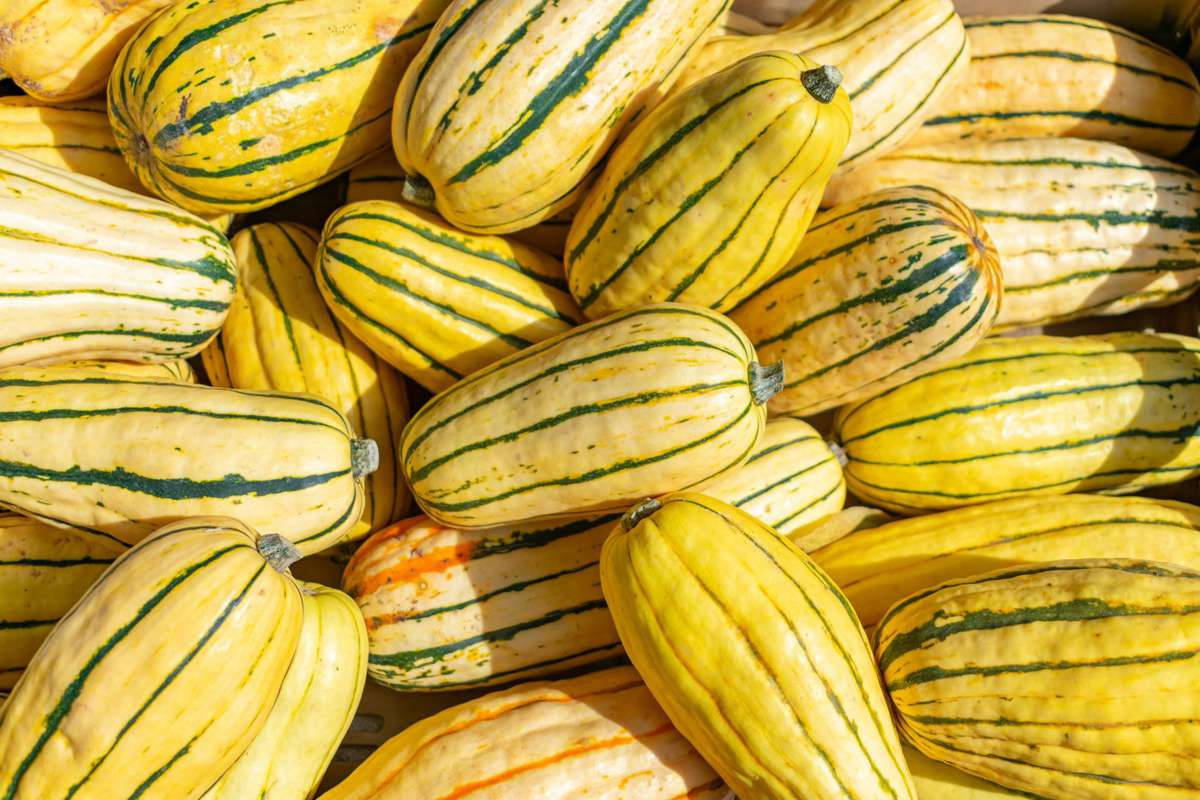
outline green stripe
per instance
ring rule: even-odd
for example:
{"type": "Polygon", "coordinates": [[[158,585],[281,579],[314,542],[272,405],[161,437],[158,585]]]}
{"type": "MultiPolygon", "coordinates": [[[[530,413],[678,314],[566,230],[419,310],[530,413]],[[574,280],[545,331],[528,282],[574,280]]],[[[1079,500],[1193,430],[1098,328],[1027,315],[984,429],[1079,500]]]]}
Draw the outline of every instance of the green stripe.
{"type": "Polygon", "coordinates": [[[318,540],[327,535],[342,528],[348,521],[358,505],[359,493],[365,491],[360,487],[356,487],[351,500],[340,516],[333,520],[326,528],[292,542],[297,545],[306,544],[313,541],[318,540]]]}
{"type": "MultiPolygon", "coordinates": [[[[877,82],[880,77],[888,73],[902,59],[911,53],[914,49],[955,20],[959,20],[959,16],[956,10],[952,8],[949,14],[937,25],[912,42],[890,62],[875,73],[849,93],[849,99],[853,101],[877,82]]],[[[895,91],[893,86],[889,91],[895,91]]]]}
{"type": "MultiPolygon", "coordinates": [[[[1041,283],[1018,285],[1014,286],[1006,284],[1004,288],[1005,293],[1024,293],[1085,280],[1106,278],[1123,274],[1168,273],[1179,271],[1190,271],[1200,269],[1200,258],[1195,260],[1177,259],[1160,261],[1150,265],[1121,267],[1081,271],[1064,275],[1041,283]]],[[[1126,299],[1127,295],[1112,297],[1101,304],[1126,299]]],[[[1188,286],[1171,291],[1187,291],[1192,287],[1188,286]]]]}
{"type": "Polygon", "coordinates": [[[0,568],[9,567],[36,567],[65,568],[98,565],[105,566],[110,564],[116,559],[114,558],[101,559],[88,557],[77,559],[35,559],[29,558],[0,561],[0,568]]]}
{"type": "MultiPolygon", "coordinates": [[[[434,30],[436,36],[427,41],[426,45],[418,54],[417,59],[423,59],[419,67],[413,66],[416,71],[408,107],[403,118],[405,125],[412,119],[412,108],[423,81],[441,53],[455,35],[488,0],[475,0],[469,6],[456,8],[459,14],[457,18],[451,19],[448,13],[438,20],[434,30]]],[[[398,112],[396,118],[400,119],[398,112]]]]}
{"type": "Polygon", "coordinates": [[[628,0],[615,16],[601,25],[597,23],[597,33],[573,55],[567,65],[544,86],[532,99],[517,121],[485,150],[462,167],[450,180],[451,184],[466,181],[487,167],[495,166],[520,149],[526,140],[539,130],[559,105],[569,98],[578,95],[587,85],[600,60],[625,33],[626,28],[646,12],[650,0],[628,0]]]}
{"type": "Polygon", "coordinates": [[[117,155],[121,155],[120,149],[116,147],[98,146],[79,144],[54,143],[46,144],[24,144],[6,143],[3,148],[9,150],[39,150],[46,149],[58,151],[67,150],[77,150],[107,153],[117,155]]]}
{"type": "Polygon", "coordinates": [[[657,401],[679,398],[689,395],[704,395],[711,391],[738,386],[748,386],[745,378],[720,382],[695,384],[666,390],[655,390],[609,400],[575,405],[557,414],[546,417],[519,429],[496,436],[479,439],[428,461],[409,475],[409,481],[413,484],[430,476],[436,469],[468,453],[489,448],[495,445],[514,443],[527,434],[548,430],[581,417],[607,413],[620,409],[653,404],[657,401]]]}
{"type": "MultiPolygon", "coordinates": [[[[297,370],[303,373],[303,360],[301,356],[292,321],[292,316],[288,311],[272,275],[270,265],[258,236],[255,225],[247,229],[256,259],[271,296],[282,318],[285,332],[297,370]]],[[[302,263],[308,266],[308,261],[297,251],[302,263]]]]}
{"type": "Polygon", "coordinates": [[[199,737],[199,734],[194,737],[179,750],[164,764],[151,773],[129,796],[128,800],[137,800],[163,775],[178,761],[190,752],[191,747],[199,737]]]}
{"type": "Polygon", "coordinates": [[[30,338],[6,344],[0,345],[0,352],[7,350],[44,342],[79,339],[90,336],[119,336],[150,339],[157,341],[183,344],[184,347],[162,351],[174,354],[184,353],[207,342],[215,333],[211,330],[204,330],[189,334],[180,334],[132,329],[111,329],[109,330],[90,330],[72,331],[50,335],[30,338]]]}
{"type": "Polygon", "coordinates": [[[1150,49],[1174,58],[1178,58],[1167,49],[1139,35],[1118,26],[1101,24],[1099,21],[1089,22],[1081,18],[1057,17],[1042,15],[1034,15],[1027,17],[984,17],[964,21],[964,25],[967,30],[978,28],[1039,25],[1054,26],[1079,27],[1101,31],[1116,37],[1124,38],[1150,49]]]}
{"type": "MultiPolygon", "coordinates": [[[[10,298],[45,297],[55,297],[73,295],[92,295],[111,298],[135,300],[166,305],[171,309],[192,308],[220,312],[224,312],[230,305],[226,302],[186,298],[156,297],[142,294],[117,292],[98,288],[13,291],[0,292],[0,297],[10,298]]],[[[211,335],[212,330],[204,332],[206,336],[211,335]]]]}
{"type": "Polygon", "coordinates": [[[752,454],[744,466],[746,466],[762,458],[789,447],[806,442],[813,441],[821,441],[821,437],[814,434],[804,434],[800,436],[783,442],[778,443],[757,451],[752,454]]]}
{"type": "Polygon", "coordinates": [[[798,470],[784,476],[770,483],[731,503],[735,506],[740,507],[779,487],[789,483],[797,478],[810,472],[826,464],[833,462],[834,458],[830,457],[808,465],[798,470]]]}
{"type": "Polygon", "coordinates": [[[1179,85],[1193,92],[1197,91],[1194,84],[1180,78],[1148,68],[1137,66],[1131,63],[1105,59],[1076,52],[1057,50],[1029,50],[995,53],[984,55],[972,55],[972,61],[986,61],[1011,58],[1043,58],[1064,60],[1076,63],[1093,63],[1106,65],[1138,75],[1156,78],[1165,82],[1179,85]]]}
{"type": "MultiPolygon", "coordinates": [[[[137,413],[176,414],[226,420],[242,420],[260,422],[304,425],[327,428],[344,433],[341,428],[322,422],[293,417],[282,417],[200,410],[192,407],[176,405],[163,405],[161,406],[121,406],[101,408],[51,408],[38,411],[0,411],[0,423],[112,416],[137,413]]],[[[0,386],[20,384],[20,381],[0,381],[0,386]]]]}
{"type": "Polygon", "coordinates": [[[1170,131],[1194,131],[1196,126],[1192,124],[1157,122],[1117,113],[1098,110],[1040,110],[1038,111],[1011,111],[975,112],[931,117],[923,123],[927,126],[935,126],[948,124],[975,123],[986,120],[1009,120],[1033,117],[1063,117],[1102,122],[1113,125],[1124,125],[1137,128],[1153,128],[1170,131]]]}
{"type": "Polygon", "coordinates": [[[598,527],[615,525],[622,515],[618,513],[580,519],[557,527],[541,529],[511,531],[506,538],[495,539],[487,538],[481,540],[472,547],[469,557],[469,562],[528,549],[536,549],[572,536],[593,530],[598,527]]]}
{"type": "Polygon", "coordinates": [[[193,574],[216,561],[223,556],[237,549],[253,549],[245,543],[223,548],[178,573],[140,607],[132,619],[116,630],[88,659],[81,670],[66,688],[49,714],[41,721],[42,731],[35,743],[13,772],[3,796],[3,800],[14,800],[28,771],[78,699],[87,680],[108,654],[129,635],[138,624],[173,591],[193,574]]]}
{"type": "Polygon", "coordinates": [[[1003,159],[999,158],[983,159],[959,158],[923,153],[902,153],[887,158],[892,161],[924,161],[938,163],[979,166],[1064,166],[1074,168],[1123,169],[1182,176],[1191,180],[1200,178],[1194,171],[1184,167],[1168,164],[1146,164],[1122,162],[1112,159],[1101,161],[1080,160],[1057,157],[1003,159]]]}
{"type": "MultiPolygon", "coordinates": [[[[619,641],[582,650],[562,656],[503,671],[493,671],[482,677],[462,680],[446,680],[443,674],[437,688],[466,687],[503,682],[514,679],[518,676],[540,673],[555,665],[611,651],[622,654],[622,647],[619,641]]],[[[398,682],[390,671],[377,667],[377,672],[385,674],[386,680],[381,681],[385,685],[397,691],[429,691],[430,685],[423,683],[398,682]]],[[[601,663],[592,663],[601,659],[597,658],[583,662],[589,667],[584,671],[589,672],[603,668],[608,665],[601,663]]],[[[610,665],[615,666],[626,663],[623,658],[610,665]]]]}
{"type": "Polygon", "coordinates": [[[59,621],[58,619],[42,620],[27,620],[13,621],[0,619],[0,631],[28,629],[53,626],[59,621]]]}
{"type": "Polygon", "coordinates": [[[826,492],[803,506],[795,510],[786,516],[775,521],[771,525],[776,531],[789,523],[794,519],[830,497],[840,489],[843,482],[839,480],[826,492]]]}

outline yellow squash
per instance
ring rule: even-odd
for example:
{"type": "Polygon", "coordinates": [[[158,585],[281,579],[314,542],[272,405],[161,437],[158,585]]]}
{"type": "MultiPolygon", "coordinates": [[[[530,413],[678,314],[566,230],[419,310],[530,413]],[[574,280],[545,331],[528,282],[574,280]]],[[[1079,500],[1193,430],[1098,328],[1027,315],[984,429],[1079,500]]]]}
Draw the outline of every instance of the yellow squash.
{"type": "Polygon", "coordinates": [[[312,268],[318,245],[317,235],[310,229],[290,223],[263,223],[245,228],[233,237],[232,244],[239,269],[239,288],[220,336],[222,346],[201,352],[212,384],[248,390],[306,393],[323,398],[344,414],[360,437],[374,440],[379,448],[379,468],[365,480],[365,503],[362,518],[350,535],[358,538],[404,516],[410,497],[397,468],[395,447],[408,416],[407,396],[403,379],[336,320],[322,299],[312,268]]]}
{"type": "Polygon", "coordinates": [[[621,140],[575,215],[566,244],[566,269],[571,291],[588,317],[593,318],[652,302],[681,301],[727,311],[781,268],[802,240],[851,131],[851,113],[838,71],[798,55],[776,51],[755,55],[701,81],[657,107],[621,140]]]}
{"type": "Polygon", "coordinates": [[[701,48],[675,85],[678,91],[752,54],[770,50],[783,50],[804,55],[817,62],[837,66],[845,77],[844,87],[853,107],[854,130],[841,159],[844,168],[871,161],[903,143],[935,109],[941,98],[952,92],[967,68],[969,49],[962,22],[951,0],[818,0],[777,31],[756,35],[716,36],[701,48]]]}
{"type": "Polygon", "coordinates": [[[1200,175],[1190,169],[1112,143],[1068,138],[1044,138],[997,141],[948,142],[902,149],[831,182],[825,203],[845,203],[886,188],[920,183],[938,187],[968,205],[986,229],[998,251],[1004,282],[1004,299],[997,325],[1002,329],[1047,324],[1077,317],[1122,313],[1136,309],[1174,303],[1194,292],[1200,280],[1200,175]]]}
{"type": "Polygon", "coordinates": [[[667,715],[739,797],[757,800],[916,799],[865,636],[844,598],[828,578],[792,543],[737,509],[702,495],[679,494],[640,503],[622,521],[622,526],[605,544],[601,562],[602,586],[627,653],[667,715]]]}
{"type": "Polygon", "coordinates": [[[303,623],[294,655],[276,701],[262,728],[235,764],[202,796],[204,800],[302,800],[313,796],[355,714],[365,685],[367,644],[362,617],[353,602],[341,592],[316,584],[302,583],[303,623]]]}
{"type": "Polygon", "coordinates": [[[175,3],[145,24],[121,51],[108,92],[108,106],[117,142],[137,177],[156,193],[198,213],[246,212],[270,206],[331,179],[387,146],[394,87],[448,0],[346,0],[331,5],[321,0],[201,0],[175,3]]]}
{"type": "Polygon", "coordinates": [[[967,352],[989,331],[1002,307],[1001,271],[990,238],[974,214],[955,199],[938,190],[918,185],[878,191],[820,213],[785,267],[731,312],[731,318],[745,331],[764,358],[785,363],[784,389],[771,400],[770,411],[807,416],[882,392],[967,352]]]}
{"type": "Polygon", "coordinates": [[[1049,495],[1093,491],[1123,492],[1184,480],[1200,473],[1200,387],[1195,377],[1200,361],[1200,339],[1164,334],[1120,333],[1101,336],[996,338],[983,341],[971,354],[871,399],[840,409],[834,425],[834,436],[845,452],[848,489],[869,503],[908,513],[973,505],[1025,494],[1049,495]]]}
{"type": "Polygon", "coordinates": [[[38,648],[57,622],[125,548],[106,539],[57,528],[12,513],[0,513],[0,690],[11,689],[38,648]]]}
{"type": "Polygon", "coordinates": [[[327,221],[315,267],[318,285],[331,310],[349,330],[402,372],[434,392],[506,356],[573,327],[582,317],[566,289],[561,263],[546,254],[502,237],[464,234],[433,215],[399,203],[377,200],[351,204],[338,210],[327,221]]]}
{"type": "MultiPolygon", "coordinates": [[[[91,370],[103,375],[116,376],[181,383],[196,383],[196,375],[189,362],[183,359],[176,359],[171,361],[153,362],[91,361],[76,361],[55,365],[53,369],[60,369],[68,372],[74,370],[91,370]]],[[[27,367],[19,365],[0,370],[0,378],[6,370],[22,370],[27,367]]]]}
{"type": "Polygon", "coordinates": [[[0,69],[30,95],[45,101],[62,102],[85,98],[103,92],[120,49],[150,15],[171,4],[173,0],[9,0],[0,7],[0,69]]]}
{"type": "Polygon", "coordinates": [[[1187,146],[1200,120],[1200,84],[1187,63],[1161,46],[1127,30],[1095,19],[1052,14],[1039,15],[979,17],[965,20],[972,58],[964,80],[943,96],[936,110],[909,144],[1021,137],[1064,136],[1113,141],[1140,151],[1164,157],[1176,156],[1187,146]]]}
{"type": "Polygon", "coordinates": [[[539,800],[684,800],[725,800],[728,789],[670,722],[632,668],[619,667],[564,681],[531,683],[484,696],[440,712],[413,725],[386,742],[342,783],[321,796],[320,800],[428,800],[435,798],[527,798],[539,800]]]}
{"type": "Polygon", "coordinates": [[[623,510],[638,498],[696,486],[742,464],[757,445],[766,421],[764,405],[782,380],[776,366],[761,367],[744,335],[723,316],[698,306],[662,303],[596,320],[523,350],[477,372],[436,396],[412,417],[401,444],[401,465],[415,498],[428,515],[450,526],[476,528],[508,524],[527,519],[623,510]]]}
{"type": "Polygon", "coordinates": [[[810,554],[844,591],[865,627],[876,625],[889,607],[909,595],[950,580],[1008,567],[1067,559],[1090,558],[1125,558],[1172,562],[1200,570],[1200,508],[1182,503],[1144,498],[1070,494],[1060,498],[1021,497],[892,522],[867,530],[859,530],[810,554]]]}
{"type": "Polygon", "coordinates": [[[658,94],[668,87],[691,52],[720,22],[730,0],[557,0],[455,0],[441,17],[396,92],[393,141],[400,164],[409,177],[406,197],[436,209],[457,228],[484,233],[504,233],[530,227],[571,206],[622,130],[658,94]]]}
{"type": "Polygon", "coordinates": [[[1200,791],[1200,744],[1194,734],[1200,707],[1200,617],[1200,572],[1158,562],[1113,559],[1061,561],[999,570],[952,582],[915,594],[893,606],[876,630],[876,653],[905,737],[925,755],[1017,791],[1050,800],[1142,800],[1195,797],[1200,791]]]}
{"type": "Polygon", "coordinates": [[[261,536],[229,518],[196,518],[169,525],[117,560],[50,634],[0,712],[0,796],[11,800],[136,797],[145,800],[195,800],[242,754],[268,717],[296,650],[302,622],[301,593],[286,568],[299,554],[279,536],[261,536]]]}

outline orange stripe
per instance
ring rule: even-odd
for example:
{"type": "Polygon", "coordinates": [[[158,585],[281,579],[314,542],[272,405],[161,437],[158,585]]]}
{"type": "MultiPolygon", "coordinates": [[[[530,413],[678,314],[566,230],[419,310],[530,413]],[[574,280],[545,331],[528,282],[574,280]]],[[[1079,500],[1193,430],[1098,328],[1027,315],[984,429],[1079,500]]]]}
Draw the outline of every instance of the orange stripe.
{"type": "Polygon", "coordinates": [[[372,593],[384,586],[399,583],[413,582],[432,572],[439,572],[451,567],[468,563],[475,548],[474,542],[462,542],[453,546],[435,548],[426,554],[416,557],[408,558],[389,568],[385,568],[366,576],[353,587],[352,595],[359,597],[372,593]]]}

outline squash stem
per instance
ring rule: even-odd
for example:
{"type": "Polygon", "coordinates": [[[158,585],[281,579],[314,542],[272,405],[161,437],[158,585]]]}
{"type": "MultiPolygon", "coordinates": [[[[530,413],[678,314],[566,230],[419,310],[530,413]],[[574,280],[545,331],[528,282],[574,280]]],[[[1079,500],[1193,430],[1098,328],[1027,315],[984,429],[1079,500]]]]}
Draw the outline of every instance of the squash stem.
{"type": "Polygon", "coordinates": [[[826,104],[831,102],[843,80],[843,74],[835,67],[830,64],[801,72],[801,82],[810,94],[821,103],[826,104]]]}
{"type": "Polygon", "coordinates": [[[662,506],[661,502],[653,498],[648,498],[641,501],[629,510],[621,519],[621,526],[623,530],[627,532],[633,529],[640,521],[658,511],[662,506]]]}
{"type": "Polygon", "coordinates": [[[839,444],[832,440],[827,440],[826,443],[830,450],[833,454],[839,465],[844,469],[848,463],[848,457],[844,448],[839,444]]]}
{"type": "Polygon", "coordinates": [[[376,471],[380,461],[378,444],[372,439],[351,439],[351,458],[352,474],[354,478],[360,479],[376,471]]]}
{"type": "Polygon", "coordinates": [[[432,209],[435,204],[435,196],[432,186],[428,180],[418,175],[411,175],[405,177],[401,193],[403,199],[422,208],[432,209]]]}
{"type": "Polygon", "coordinates": [[[292,542],[277,534],[267,534],[258,538],[257,549],[260,555],[267,561],[269,565],[277,571],[283,574],[294,563],[302,557],[301,553],[292,542]]]}
{"type": "Polygon", "coordinates": [[[784,364],[780,362],[764,366],[755,361],[750,363],[748,373],[748,379],[751,392],[754,403],[761,405],[765,404],[782,390],[784,382],[784,364]]]}

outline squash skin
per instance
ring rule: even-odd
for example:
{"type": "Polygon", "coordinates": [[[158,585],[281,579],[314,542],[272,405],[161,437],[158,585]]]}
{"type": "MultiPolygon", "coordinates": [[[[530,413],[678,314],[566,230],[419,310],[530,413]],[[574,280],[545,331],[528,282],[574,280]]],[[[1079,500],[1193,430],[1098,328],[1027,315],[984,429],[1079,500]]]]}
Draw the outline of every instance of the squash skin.
{"type": "Polygon", "coordinates": [[[0,793],[13,800],[63,797],[75,786],[83,797],[123,797],[135,794],[148,800],[191,800],[198,797],[244,749],[262,726],[281,688],[300,634],[302,605],[299,588],[285,571],[274,570],[256,549],[259,536],[230,518],[196,518],[169,525],[120,558],[87,593],[47,638],[0,713],[0,793]],[[53,742],[69,735],[72,747],[56,747],[53,742]]]}
{"type": "Polygon", "coordinates": [[[572,328],[582,317],[566,288],[560,262],[544,253],[500,237],[464,234],[433,215],[400,203],[367,201],[339,208],[327,221],[315,267],[318,285],[330,309],[347,328],[393,366],[432,392],[442,391],[456,381],[511,354],[572,328]]]}
{"type": "Polygon", "coordinates": [[[331,6],[319,0],[300,0],[282,5],[268,0],[206,0],[172,5],[154,17],[124,46],[107,93],[109,112],[117,142],[138,179],[157,194],[191,210],[205,213],[248,212],[270,206],[329,180],[386,147],[393,88],[445,4],[447,0],[350,0],[331,6]],[[223,63],[213,64],[205,57],[220,52],[223,63]]]}
{"type": "Polygon", "coordinates": [[[222,233],[199,218],[161,201],[132,194],[87,177],[56,169],[14,152],[0,152],[0,228],[5,230],[0,266],[0,317],[6,321],[0,334],[0,369],[17,364],[52,363],[82,359],[171,360],[197,353],[221,326],[233,296],[236,279],[232,250],[222,233]]]}
{"type": "Polygon", "coordinates": [[[120,49],[150,15],[171,4],[174,0],[128,0],[116,3],[99,0],[12,0],[0,12],[0,70],[36,99],[51,102],[67,102],[103,93],[120,49]]]}
{"type": "Polygon", "coordinates": [[[454,797],[473,790],[483,790],[481,796],[567,800],[580,797],[598,800],[673,800],[684,797],[694,800],[723,800],[728,794],[721,781],[665,717],[632,667],[618,667],[563,681],[529,683],[463,703],[416,723],[381,746],[346,780],[321,796],[320,800],[405,800],[409,798],[454,797]],[[458,764],[461,769],[446,770],[447,762],[458,764]]]}
{"type": "Polygon", "coordinates": [[[757,444],[765,423],[766,378],[743,334],[720,314],[695,306],[665,303],[618,314],[567,331],[484,368],[440,394],[413,415],[401,445],[401,466],[417,501],[427,515],[447,525],[470,528],[489,527],[542,518],[619,511],[639,497],[703,483],[743,464],[757,444]],[[520,463],[520,470],[500,473],[492,465],[520,463]]]}
{"type": "Polygon", "coordinates": [[[707,42],[685,69],[673,91],[677,92],[753,53],[777,49],[802,54],[820,63],[837,65],[845,77],[844,88],[850,97],[855,123],[848,146],[842,154],[839,173],[868,162],[901,145],[936,108],[940,99],[952,91],[967,69],[970,51],[963,25],[951,0],[818,0],[778,30],[766,34],[717,36],[707,42]]]}
{"type": "Polygon", "coordinates": [[[845,473],[849,490],[871,504],[908,514],[979,504],[1021,495],[1056,495],[1071,492],[1128,492],[1187,479],[1200,473],[1200,439],[1192,430],[1200,421],[1200,388],[1194,382],[1200,339],[1166,334],[1120,333],[1097,336],[1055,337],[1044,336],[988,338],[965,357],[873,398],[841,409],[834,420],[834,436],[848,456],[845,473]]]}
{"type": "Polygon", "coordinates": [[[780,50],[754,55],[668,99],[633,127],[617,146],[574,217],[567,240],[565,265],[571,290],[583,311],[592,319],[653,302],[679,301],[728,311],[781,268],[802,240],[852,128],[848,95],[839,88],[828,97],[806,87],[808,78],[824,69],[818,62],[780,50]]]}
{"type": "Polygon", "coordinates": [[[1166,158],[1177,156],[1187,145],[1200,121],[1200,83],[1185,61],[1147,39],[1100,20],[1054,14],[1016,16],[974,17],[964,20],[973,60],[954,91],[944,94],[936,111],[907,144],[920,145],[950,141],[1065,136],[1115,142],[1142,152],[1166,158]]]}
{"type": "Polygon", "coordinates": [[[730,0],[562,0],[548,7],[542,0],[455,0],[442,16],[396,92],[393,143],[401,167],[446,220],[465,231],[498,234],[528,228],[571,206],[622,129],[673,82],[686,58],[720,22],[730,0]]]}
{"type": "Polygon", "coordinates": [[[1005,294],[996,329],[1002,330],[1054,323],[1087,316],[1118,314],[1177,302],[1195,292],[1200,279],[1200,176],[1192,170],[1112,143],[1068,138],[1045,138],[998,141],[949,142],[902,149],[831,181],[826,203],[843,203],[886,188],[918,182],[940,188],[970,207],[990,235],[1000,257],[1005,294]]]}
{"type": "Polygon", "coordinates": [[[410,499],[397,465],[395,448],[408,416],[408,400],[403,378],[344,327],[323,301],[312,271],[319,243],[315,231],[290,223],[263,223],[241,230],[231,241],[239,268],[239,288],[220,336],[220,347],[207,347],[201,354],[212,384],[246,390],[304,393],[322,397],[343,414],[360,437],[374,440],[379,448],[379,468],[365,479],[365,502],[362,517],[349,534],[350,539],[360,538],[405,516],[410,499]]]}
{"type": "Polygon", "coordinates": [[[799,549],[775,532],[735,508],[702,495],[682,493],[638,505],[605,544],[601,565],[602,586],[627,653],[670,719],[740,797],[773,800],[898,797],[916,798],[864,633],[835,586],[799,549]]]}
{"type": "Polygon", "coordinates": [[[948,194],[927,187],[908,186],[878,191],[820,213],[787,265],[729,315],[745,331],[765,359],[785,363],[785,388],[768,404],[771,412],[807,416],[877,394],[968,352],[990,330],[1003,306],[1002,277],[997,255],[986,231],[972,212],[948,194]]]}
{"type": "Polygon", "coordinates": [[[366,677],[367,638],[362,618],[353,602],[341,592],[318,584],[301,582],[303,621],[295,653],[274,706],[262,728],[235,764],[202,796],[202,800],[296,800],[313,797],[358,708],[366,677]]]}
{"type": "Polygon", "coordinates": [[[131,546],[166,521],[215,514],[235,514],[246,523],[293,540],[306,555],[340,542],[359,519],[363,502],[362,481],[355,473],[354,450],[366,447],[354,435],[347,420],[329,404],[312,396],[260,393],[98,374],[94,370],[53,367],[5,370],[0,376],[0,403],[16,416],[0,424],[0,505],[60,526],[74,527],[131,546]],[[93,444],[81,450],[79,441],[93,444]]]}
{"type": "Polygon", "coordinates": [[[1011,798],[1030,798],[1028,794],[1012,791],[931,759],[905,742],[903,746],[904,755],[911,771],[918,798],[922,800],[1007,800],[1011,798]]]}
{"type": "MultiPolygon", "coordinates": [[[[197,383],[196,376],[189,362],[183,359],[176,359],[171,361],[153,362],[94,361],[76,361],[55,365],[53,369],[61,369],[68,373],[74,370],[90,370],[106,376],[116,376],[174,383],[197,383]]],[[[5,369],[20,371],[27,368],[19,365],[5,369]]],[[[1,377],[6,370],[0,370],[1,377]]]]}
{"type": "Polygon", "coordinates": [[[999,570],[948,583],[910,597],[893,607],[876,630],[876,653],[905,737],[925,755],[1014,790],[1056,800],[1128,800],[1193,794],[1200,788],[1200,756],[1192,730],[1197,704],[1197,668],[1193,655],[1200,643],[1200,629],[1195,618],[1200,572],[1157,562],[1113,559],[1061,561],[999,570]]]}

